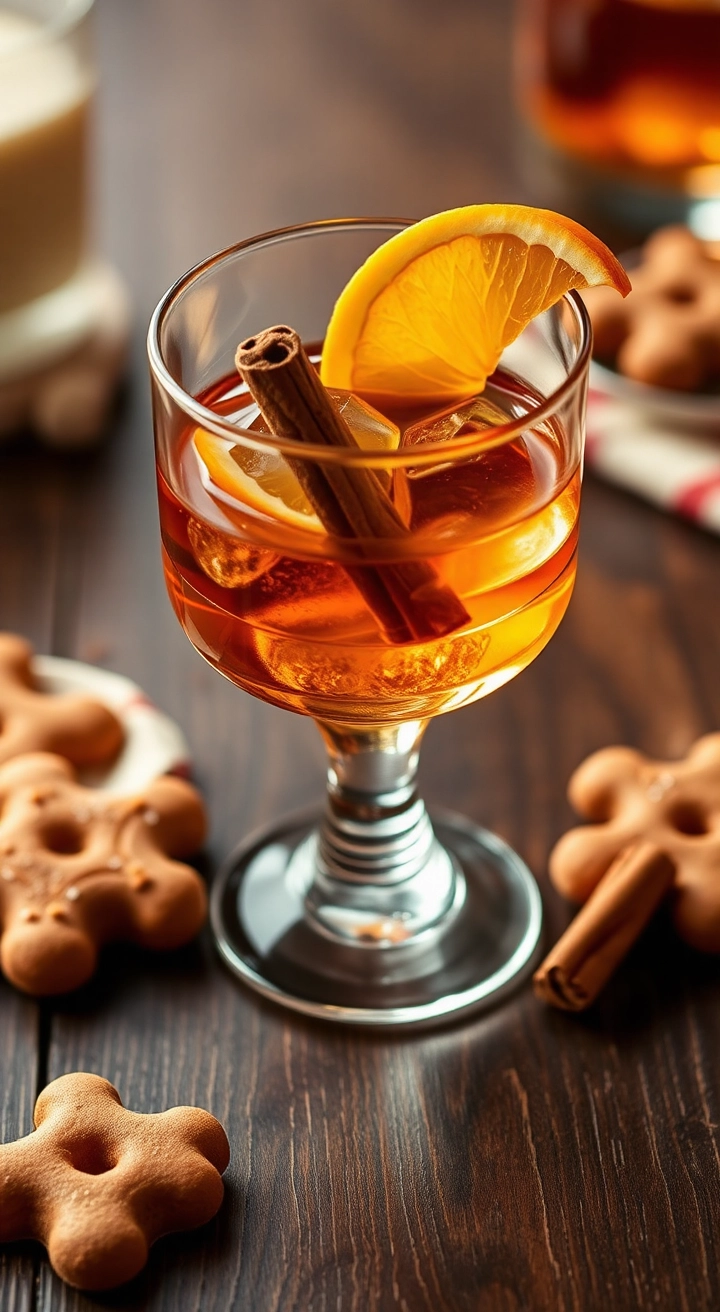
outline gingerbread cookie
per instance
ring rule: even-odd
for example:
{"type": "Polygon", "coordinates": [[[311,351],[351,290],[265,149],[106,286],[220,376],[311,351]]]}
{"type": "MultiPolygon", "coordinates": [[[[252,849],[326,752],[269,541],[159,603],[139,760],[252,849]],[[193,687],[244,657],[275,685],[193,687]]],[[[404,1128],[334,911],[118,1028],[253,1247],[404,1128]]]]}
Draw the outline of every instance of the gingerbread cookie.
{"type": "Polygon", "coordinates": [[[720,732],[698,739],[683,761],[656,762],[627,747],[606,748],[589,757],[571,777],[568,793],[574,808],[595,824],[571,830],[558,843],[550,857],[550,875],[562,894],[577,902],[585,902],[622,850],[643,841],[672,860],[677,870],[671,895],[674,920],[680,935],[693,947],[712,952],[720,951],[720,732]]]}
{"type": "Polygon", "coordinates": [[[205,813],[199,794],[186,782],[166,776],[157,779],[141,792],[129,796],[107,795],[77,784],[72,765],[59,756],[37,753],[20,756],[0,766],[0,963],[7,978],[17,987],[35,995],[57,994],[77,987],[93,975],[99,946],[108,940],[127,939],[149,948],[170,949],[185,943],[197,933],[207,913],[204,883],[193,869],[169,858],[196,852],[205,837],[205,813]]]}
{"type": "Polygon", "coordinates": [[[32,646],[24,639],[11,633],[0,633],[0,763],[22,753],[42,750],[57,752],[78,766],[95,766],[111,761],[116,755],[123,741],[123,729],[117,718],[104,704],[89,696],[48,694],[37,689],[32,671],[32,646]]]}
{"type": "Polygon", "coordinates": [[[226,1134],[219,1122],[205,1110],[180,1106],[156,1115],[126,1111],[114,1086],[95,1074],[72,1073],[55,1080],[38,1097],[34,1117],[36,1130],[21,1140],[0,1146],[0,1242],[29,1238],[43,1242],[56,1273],[69,1284],[87,1290],[110,1289],[134,1277],[146,1263],[150,1245],[163,1234],[202,1226],[218,1212],[224,1194],[221,1176],[229,1162],[230,1152],[226,1134]]]}
{"type": "Polygon", "coordinates": [[[655,386],[688,391],[702,390],[720,380],[720,263],[714,247],[708,246],[683,227],[667,227],[656,232],[643,247],[640,265],[631,270],[632,290],[624,301],[607,288],[593,288],[583,293],[593,325],[595,355],[632,379],[655,386]]]}

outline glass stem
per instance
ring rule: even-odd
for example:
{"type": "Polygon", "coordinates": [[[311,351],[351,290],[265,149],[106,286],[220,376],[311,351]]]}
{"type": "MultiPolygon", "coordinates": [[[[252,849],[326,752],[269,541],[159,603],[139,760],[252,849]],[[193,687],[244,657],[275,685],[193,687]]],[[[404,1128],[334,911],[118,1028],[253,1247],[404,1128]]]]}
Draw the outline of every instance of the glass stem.
{"type": "Polygon", "coordinates": [[[316,840],[316,876],[307,898],[307,911],[321,921],[326,932],[388,944],[400,942],[436,923],[452,906],[456,893],[457,873],[451,857],[439,843],[416,787],[419,748],[427,721],[418,721],[361,730],[330,722],[318,722],[329,753],[327,806],[316,840]]]}

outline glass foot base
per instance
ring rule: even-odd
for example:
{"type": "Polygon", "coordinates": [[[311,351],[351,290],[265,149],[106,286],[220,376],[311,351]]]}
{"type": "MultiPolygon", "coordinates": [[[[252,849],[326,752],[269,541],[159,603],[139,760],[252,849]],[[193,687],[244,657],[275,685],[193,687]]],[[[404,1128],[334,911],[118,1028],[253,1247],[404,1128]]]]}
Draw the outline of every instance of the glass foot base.
{"type": "Polygon", "coordinates": [[[502,840],[454,813],[432,813],[434,832],[451,859],[455,878],[454,894],[440,918],[414,933],[407,912],[361,916],[353,928],[345,916],[336,932],[331,916],[319,917],[309,893],[315,865],[315,831],[320,819],[317,813],[295,816],[245,840],[230,856],[214,881],[211,900],[211,923],[219,951],[233,973],[264,996],[299,1013],[347,1024],[387,1028],[438,1023],[468,1011],[491,1007],[527,977],[535,964],[542,922],[541,896],[530,870],[502,840]]]}

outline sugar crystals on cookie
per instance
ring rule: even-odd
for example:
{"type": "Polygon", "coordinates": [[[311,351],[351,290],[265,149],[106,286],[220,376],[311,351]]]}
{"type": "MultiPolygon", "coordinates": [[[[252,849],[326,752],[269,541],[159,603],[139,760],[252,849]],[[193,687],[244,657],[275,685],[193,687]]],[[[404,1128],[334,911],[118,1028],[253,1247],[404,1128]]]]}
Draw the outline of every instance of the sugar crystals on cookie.
{"type": "Polygon", "coordinates": [[[35,1132],[10,1144],[0,1145],[0,1242],[32,1237],[45,1244],[53,1268],[69,1285],[90,1290],[110,1289],[134,1277],[146,1263],[150,1245],[162,1234],[201,1226],[215,1216],[223,1197],[222,1175],[230,1159],[229,1143],[223,1127],[208,1111],[193,1107],[175,1107],[160,1114],[142,1114],[125,1109],[115,1088],[99,1075],[79,1072],[60,1077],[45,1088],[35,1104],[35,1132]]]}
{"type": "Polygon", "coordinates": [[[82,985],[94,972],[99,946],[110,940],[129,940],[152,949],[170,949],[188,942],[203,924],[206,913],[205,885],[195,870],[173,858],[194,854],[205,838],[205,810],[197,790],[180,779],[162,776],[132,795],[105,794],[78,784],[72,765],[57,755],[39,753],[22,755],[0,766],[0,964],[9,981],[34,996],[61,993],[82,985]]]}

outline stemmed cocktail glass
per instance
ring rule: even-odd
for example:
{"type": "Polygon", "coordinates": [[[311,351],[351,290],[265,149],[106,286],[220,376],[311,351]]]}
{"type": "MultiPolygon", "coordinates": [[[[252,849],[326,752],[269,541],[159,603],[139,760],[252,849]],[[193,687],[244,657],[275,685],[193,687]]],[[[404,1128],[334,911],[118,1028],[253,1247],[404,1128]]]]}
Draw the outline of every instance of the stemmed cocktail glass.
{"type": "Polygon", "coordinates": [[[444,408],[439,414],[378,415],[368,404],[338,393],[334,398],[358,438],[358,450],[291,444],[271,434],[233,366],[237,345],[272,324],[292,324],[312,355],[319,353],[335,298],[366,256],[405,225],[389,220],[346,220],[290,228],[241,243],[191,270],[161,300],[149,336],[164,561],[170,598],[190,641],[220,672],[256,697],[315,718],[329,752],[328,791],[323,814],[292,816],[247,839],[229,859],[213,885],[212,922],[219,949],[234,972],[264,995],[310,1015],[379,1026],[426,1023],[495,1001],[531,969],[541,930],[541,899],[529,869],[503,841],[454,813],[428,814],[415,785],[419,745],[430,717],[472,703],[520,672],[547,643],[566,609],[574,582],[589,334],[584,307],[574,292],[532,322],[505,354],[481,398],[444,408]],[[322,527],[292,473],[304,463],[318,469],[341,468],[351,481],[373,468],[407,529],[399,538],[332,536],[322,527]],[[410,562],[423,562],[433,583],[460,613],[441,636],[389,633],[367,584],[410,562]]]}

